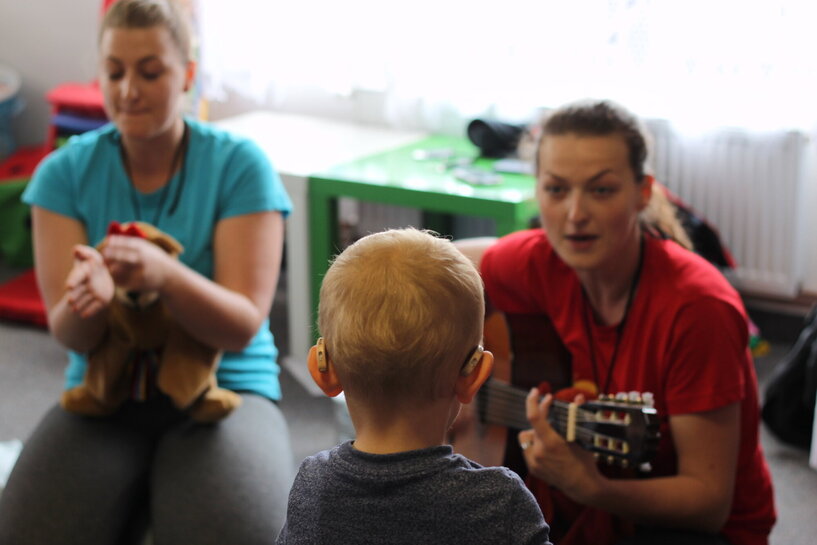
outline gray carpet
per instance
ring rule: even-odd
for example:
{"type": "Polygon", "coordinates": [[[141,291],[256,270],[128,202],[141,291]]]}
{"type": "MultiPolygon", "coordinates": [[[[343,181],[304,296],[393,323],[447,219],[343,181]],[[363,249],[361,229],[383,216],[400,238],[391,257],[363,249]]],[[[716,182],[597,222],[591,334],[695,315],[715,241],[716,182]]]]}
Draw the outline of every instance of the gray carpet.
{"type": "MultiPolygon", "coordinates": [[[[56,400],[61,389],[64,358],[62,350],[46,331],[8,322],[0,322],[0,442],[26,438],[43,414],[56,400]]],[[[817,520],[815,509],[817,502],[817,471],[808,467],[808,453],[782,444],[763,429],[762,434],[763,445],[772,471],[780,520],[772,534],[771,545],[813,545],[817,540],[817,520]]],[[[283,399],[282,406],[290,426],[296,463],[311,453],[335,444],[342,434],[335,402],[325,398],[312,396],[291,373],[285,370],[282,376],[283,399]]],[[[758,375],[762,383],[781,356],[785,353],[798,328],[798,319],[782,320],[774,315],[757,320],[763,331],[782,328],[769,354],[757,360],[758,375]]],[[[271,325],[283,353],[287,353],[286,292],[283,281],[271,315],[271,325]]],[[[0,265],[0,283],[22,271],[0,265]]]]}

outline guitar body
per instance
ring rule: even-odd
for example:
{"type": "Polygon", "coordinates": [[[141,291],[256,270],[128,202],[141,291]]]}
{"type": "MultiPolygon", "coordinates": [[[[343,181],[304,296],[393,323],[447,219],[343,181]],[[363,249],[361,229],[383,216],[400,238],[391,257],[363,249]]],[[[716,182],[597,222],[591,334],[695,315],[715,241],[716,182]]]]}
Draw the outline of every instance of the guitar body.
{"type": "Polygon", "coordinates": [[[534,387],[543,392],[544,385],[555,396],[547,418],[553,429],[563,437],[594,453],[609,464],[625,468],[644,467],[656,452],[659,438],[659,421],[652,403],[652,393],[622,393],[615,396],[599,395],[586,386],[579,388],[579,384],[571,384],[571,357],[555,331],[550,320],[543,316],[525,315],[505,315],[495,312],[488,315],[485,323],[484,346],[495,354],[495,368],[492,377],[482,386],[474,402],[463,413],[453,429],[450,439],[456,451],[486,466],[506,465],[524,478],[528,472],[514,432],[530,428],[525,409],[527,393],[534,387]],[[586,401],[580,405],[572,402],[579,390],[586,392],[586,401]]]}
{"type": "MultiPolygon", "coordinates": [[[[455,451],[485,466],[497,466],[504,465],[506,444],[509,433],[506,426],[486,424],[479,418],[477,404],[473,402],[469,405],[463,407],[455,427],[456,431],[448,438],[455,451]]],[[[494,368],[491,377],[510,384],[512,375],[511,364],[511,342],[508,328],[503,313],[494,312],[486,316],[483,337],[483,347],[494,354],[494,368]]]]}
{"type": "MultiPolygon", "coordinates": [[[[525,390],[539,386],[543,382],[548,382],[554,391],[571,386],[571,357],[555,330],[549,318],[544,315],[508,315],[493,310],[486,317],[484,328],[484,348],[494,354],[494,367],[492,380],[516,386],[525,390]]],[[[479,413],[486,410],[487,406],[476,401],[469,406],[465,407],[456,427],[456,434],[450,438],[455,451],[485,466],[507,466],[524,477],[527,471],[514,431],[509,431],[506,426],[485,423],[479,413]]]]}
{"type": "Polygon", "coordinates": [[[554,397],[548,418],[553,429],[563,437],[594,453],[609,466],[605,469],[621,477],[635,476],[635,470],[648,462],[656,452],[659,438],[659,420],[651,402],[651,394],[625,394],[613,397],[602,395],[579,404],[573,402],[575,389],[572,379],[571,357],[548,318],[540,315],[504,315],[498,312],[489,312],[485,322],[484,347],[494,353],[495,365],[493,375],[481,388],[473,403],[465,407],[452,429],[451,442],[455,450],[485,466],[506,466],[520,475],[533,494],[551,528],[551,539],[565,545],[609,544],[614,536],[631,535],[631,524],[600,510],[576,504],[560,491],[527,474],[527,468],[517,438],[517,430],[530,428],[525,412],[525,398],[532,387],[541,389],[545,381],[554,397]]]}

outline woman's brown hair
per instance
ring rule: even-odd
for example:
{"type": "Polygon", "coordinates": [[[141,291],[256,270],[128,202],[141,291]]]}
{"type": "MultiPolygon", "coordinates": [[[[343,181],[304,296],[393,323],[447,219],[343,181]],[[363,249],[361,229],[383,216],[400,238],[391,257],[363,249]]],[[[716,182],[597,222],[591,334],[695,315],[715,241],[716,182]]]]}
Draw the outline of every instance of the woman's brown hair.
{"type": "MultiPolygon", "coordinates": [[[[539,146],[543,137],[575,134],[581,136],[597,136],[620,135],[626,144],[628,152],[628,161],[637,183],[642,183],[646,174],[646,166],[648,155],[648,132],[639,119],[624,108],[610,101],[596,101],[568,104],[548,114],[541,124],[539,141],[534,155],[537,175],[539,170],[539,146]]],[[[654,182],[650,202],[641,214],[642,223],[647,231],[666,237],[671,238],[686,248],[692,250],[693,244],[677,217],[675,207],[668,199],[664,187],[654,182]]]]}
{"type": "Polygon", "coordinates": [[[185,63],[192,59],[191,29],[189,20],[182,6],[176,0],[115,0],[108,9],[101,23],[98,38],[100,42],[105,29],[114,28],[140,29],[161,26],[167,28],[174,42],[177,46],[185,63]]]}

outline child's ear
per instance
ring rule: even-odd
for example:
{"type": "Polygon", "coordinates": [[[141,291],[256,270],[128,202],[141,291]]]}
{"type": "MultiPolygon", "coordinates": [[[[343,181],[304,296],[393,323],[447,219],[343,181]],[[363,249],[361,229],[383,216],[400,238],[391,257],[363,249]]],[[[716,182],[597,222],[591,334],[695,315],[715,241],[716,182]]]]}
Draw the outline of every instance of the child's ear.
{"type": "Polygon", "coordinates": [[[483,351],[482,356],[476,364],[471,372],[465,375],[459,374],[455,383],[455,393],[457,398],[460,403],[466,404],[470,403],[477,392],[483,384],[491,375],[493,370],[494,360],[493,354],[489,351],[483,351]]]}
{"type": "Polygon", "coordinates": [[[310,349],[307,360],[308,369],[313,380],[327,396],[334,397],[344,391],[335,371],[334,366],[325,351],[324,347],[316,345],[310,349]],[[324,363],[319,362],[318,354],[319,348],[323,353],[324,363]]]}

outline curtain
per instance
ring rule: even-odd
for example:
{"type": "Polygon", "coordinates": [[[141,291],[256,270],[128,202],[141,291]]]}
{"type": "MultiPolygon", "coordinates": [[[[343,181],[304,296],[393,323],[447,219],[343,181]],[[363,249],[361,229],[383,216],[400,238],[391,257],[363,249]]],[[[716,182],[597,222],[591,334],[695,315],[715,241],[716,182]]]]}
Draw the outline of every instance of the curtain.
{"type": "MultiPolygon", "coordinates": [[[[614,99],[654,124],[677,136],[672,148],[680,151],[665,160],[679,162],[701,182],[685,186],[677,172],[662,172],[662,180],[724,229],[727,246],[734,247],[739,263],[750,263],[741,247],[742,222],[709,209],[713,197],[694,188],[714,186],[731,194],[762,195],[748,182],[744,171],[757,160],[773,165],[776,152],[770,149],[711,164],[724,147],[710,145],[735,136],[746,141],[768,138],[777,141],[793,130],[812,135],[817,125],[817,58],[813,25],[817,18],[817,2],[810,0],[505,0],[498,2],[447,0],[414,0],[410,2],[289,0],[198,0],[205,95],[215,101],[239,97],[257,106],[437,132],[464,134],[465,123],[478,116],[520,122],[531,121],[541,109],[588,97],[614,99]]],[[[770,208],[784,210],[795,233],[817,230],[817,217],[802,210],[816,199],[814,139],[800,138],[788,157],[804,157],[759,169],[769,175],[757,182],[775,198],[743,212],[746,217],[771,217],[770,208]],[[780,191],[782,175],[787,190],[780,191]]],[[[796,283],[806,275],[806,288],[817,289],[817,250],[803,237],[795,238],[794,256],[803,256],[801,264],[785,262],[796,283]]]]}
{"type": "Polygon", "coordinates": [[[232,93],[266,106],[321,112],[331,111],[397,126],[444,130],[482,114],[514,120],[527,118],[539,109],[586,97],[615,99],[642,116],[666,118],[688,125],[690,130],[726,125],[760,129],[790,127],[811,129],[817,116],[813,94],[817,74],[812,26],[817,10],[810,0],[577,0],[505,0],[498,2],[447,0],[414,0],[410,2],[290,0],[198,0],[202,71],[206,96],[218,102],[232,93]]]}

